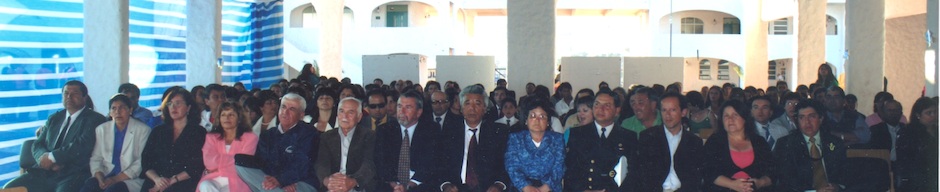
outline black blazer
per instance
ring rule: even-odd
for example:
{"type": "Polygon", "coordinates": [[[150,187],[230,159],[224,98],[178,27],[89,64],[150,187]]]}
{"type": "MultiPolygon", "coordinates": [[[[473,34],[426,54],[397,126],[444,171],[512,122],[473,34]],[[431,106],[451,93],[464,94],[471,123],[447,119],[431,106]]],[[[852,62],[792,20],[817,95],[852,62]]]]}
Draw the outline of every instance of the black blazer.
{"type": "MultiPolygon", "coordinates": [[[[346,166],[346,175],[356,180],[361,189],[368,191],[374,190],[375,184],[375,168],[373,155],[375,143],[375,133],[367,127],[357,127],[352,134],[352,139],[348,150],[346,166]]],[[[331,175],[340,171],[342,150],[342,143],[339,132],[339,127],[325,132],[321,137],[315,168],[317,172],[317,176],[321,182],[331,175]]],[[[327,184],[323,183],[324,190],[327,184]]]]}
{"type": "MultiPolygon", "coordinates": [[[[885,122],[882,122],[877,124],[870,127],[871,138],[868,144],[871,149],[894,149],[894,148],[888,126],[885,122]]],[[[904,124],[899,122],[900,129],[898,135],[902,134],[902,130],[908,127],[904,124]]]]}
{"type": "Polygon", "coordinates": [[[639,191],[663,191],[662,185],[669,173],[672,159],[675,159],[675,171],[681,183],[681,188],[677,191],[700,191],[702,182],[702,161],[704,153],[704,149],[701,139],[693,133],[687,128],[681,133],[681,137],[674,157],[670,156],[670,150],[663,125],[657,125],[646,129],[640,133],[639,140],[639,155],[640,173],[643,176],[639,191]]]}
{"type": "MultiPolygon", "coordinates": [[[[443,122],[441,128],[441,133],[445,132],[444,130],[448,127],[453,127],[455,126],[450,124],[463,124],[463,118],[461,115],[455,114],[448,110],[444,113],[446,114],[443,120],[442,119],[443,122]]],[[[429,122],[433,122],[437,123],[434,121],[434,117],[432,114],[428,119],[429,122]]]]}
{"type": "Polygon", "coordinates": [[[577,191],[605,189],[609,191],[635,191],[640,180],[638,172],[639,168],[637,153],[638,142],[636,133],[614,124],[607,139],[602,143],[595,124],[591,123],[587,125],[570,129],[569,141],[567,142],[565,163],[567,168],[564,179],[565,184],[564,191],[577,191]],[[623,185],[618,187],[614,180],[615,176],[609,175],[618,162],[621,156],[626,156],[628,164],[628,172],[623,185]]]}
{"type": "MultiPolygon", "coordinates": [[[[503,182],[507,187],[507,189],[513,189],[505,167],[505,155],[508,138],[509,130],[506,125],[495,123],[491,121],[482,121],[477,134],[479,140],[476,150],[477,174],[480,187],[484,192],[486,188],[497,181],[503,182]]],[[[463,165],[464,152],[466,136],[464,118],[459,118],[455,123],[447,124],[442,133],[442,138],[439,152],[442,158],[439,171],[442,182],[448,182],[462,188],[461,173],[461,169],[463,165]]]]}
{"type": "MultiPolygon", "coordinates": [[[[76,174],[90,175],[89,160],[95,144],[95,128],[106,121],[105,117],[91,109],[87,108],[79,114],[71,125],[63,142],[59,148],[54,148],[57,138],[62,130],[62,127],[65,122],[67,110],[61,110],[49,116],[44,126],[45,128],[40,133],[32,146],[32,155],[36,162],[46,153],[51,153],[56,159],[57,165],[61,166],[60,173],[71,175],[76,174]]],[[[39,163],[35,163],[34,168],[38,168],[39,163]]],[[[37,171],[41,169],[30,169],[30,171],[37,171]]]]}
{"type": "MultiPolygon", "coordinates": [[[[777,141],[773,154],[776,165],[776,181],[777,191],[799,191],[812,190],[813,180],[812,162],[809,149],[802,133],[797,131],[786,136],[777,141]]],[[[820,152],[825,165],[828,181],[837,184],[845,184],[844,165],[846,161],[846,146],[842,140],[826,132],[820,131],[820,152]]]]}
{"type": "MultiPolygon", "coordinates": [[[[727,134],[712,134],[704,145],[705,152],[704,167],[704,187],[705,191],[731,191],[728,189],[714,184],[714,181],[720,176],[724,176],[730,178],[739,171],[743,171],[753,178],[760,178],[768,175],[773,180],[774,160],[771,148],[767,142],[761,136],[754,134],[748,136],[751,143],[754,154],[754,160],[751,165],[742,169],[735,165],[731,157],[729,144],[727,134]]],[[[778,147],[781,142],[777,141],[778,147]]]]}
{"type": "MultiPolygon", "coordinates": [[[[419,121],[416,126],[411,138],[410,161],[410,167],[415,173],[411,178],[422,183],[418,186],[410,191],[426,191],[439,190],[439,179],[434,177],[438,168],[438,155],[436,150],[440,133],[438,124],[432,121],[419,121]]],[[[398,170],[399,155],[402,139],[402,130],[400,124],[397,122],[389,122],[376,129],[376,138],[374,150],[374,161],[376,168],[376,172],[379,182],[376,186],[376,191],[392,191],[387,182],[398,182],[397,174],[398,170]]]]}

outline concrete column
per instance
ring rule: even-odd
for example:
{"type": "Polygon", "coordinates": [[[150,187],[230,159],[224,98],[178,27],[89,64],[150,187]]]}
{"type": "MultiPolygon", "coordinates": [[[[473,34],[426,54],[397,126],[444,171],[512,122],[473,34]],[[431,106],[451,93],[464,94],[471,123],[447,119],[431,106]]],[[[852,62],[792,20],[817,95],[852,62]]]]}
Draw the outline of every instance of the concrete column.
{"type": "MultiPolygon", "coordinates": [[[[932,35],[932,39],[928,40],[931,42],[929,49],[933,50],[933,76],[925,75],[928,80],[926,82],[926,95],[931,97],[938,96],[938,85],[937,80],[940,79],[940,61],[940,50],[938,50],[938,45],[937,36],[940,31],[938,28],[938,24],[940,24],[940,21],[938,21],[938,7],[940,7],[940,4],[938,4],[938,0],[927,0],[926,13],[927,11],[927,29],[930,33],[932,35]]],[[[931,67],[926,67],[925,66],[926,70],[931,70],[931,67]]]]}
{"type": "Polygon", "coordinates": [[[187,11],[186,62],[186,80],[187,88],[221,82],[221,70],[218,63],[221,56],[221,0],[187,0],[187,11]]]}
{"type": "Polygon", "coordinates": [[[870,114],[873,102],[864,102],[873,100],[874,95],[884,89],[883,79],[884,75],[885,47],[885,0],[870,0],[866,1],[846,1],[846,46],[848,50],[848,58],[845,65],[846,72],[845,79],[845,92],[855,94],[859,99],[857,109],[864,114],[870,114]]]}
{"type": "Polygon", "coordinates": [[[884,74],[888,80],[887,91],[892,93],[896,99],[905,106],[911,106],[923,93],[925,86],[924,78],[925,68],[925,52],[927,45],[925,38],[925,33],[928,28],[925,24],[927,17],[925,4],[926,0],[893,0],[885,2],[885,15],[884,74]]]}
{"type": "Polygon", "coordinates": [[[523,94],[517,96],[524,95],[525,85],[530,82],[551,87],[555,76],[555,34],[556,18],[555,14],[556,0],[511,0],[507,2],[508,60],[508,81],[511,89],[523,94]]]}
{"type": "Polygon", "coordinates": [[[121,84],[129,81],[128,15],[128,1],[110,1],[86,0],[84,7],[84,47],[83,51],[84,59],[84,82],[88,87],[90,95],[96,105],[96,111],[107,114],[108,109],[107,104],[110,97],[117,93],[117,89],[121,84]]]}
{"type": "Polygon", "coordinates": [[[744,0],[742,8],[744,13],[744,17],[740,18],[742,25],[742,33],[745,37],[745,48],[744,77],[743,84],[739,87],[752,86],[765,89],[768,85],[768,64],[767,41],[768,32],[767,29],[767,22],[762,19],[762,8],[763,0],[744,0]]]}
{"type": "MultiPolygon", "coordinates": [[[[319,74],[322,76],[343,78],[347,75],[343,75],[343,62],[342,53],[343,43],[342,39],[344,0],[311,0],[318,17],[321,25],[319,29],[320,33],[319,43],[320,51],[320,57],[317,63],[319,70],[319,74]]],[[[371,14],[371,9],[370,12],[355,14],[371,14]]]]}
{"type": "Polygon", "coordinates": [[[825,58],[826,52],[826,12],[827,1],[815,0],[796,0],[797,14],[794,15],[795,22],[793,31],[795,32],[796,56],[792,65],[797,73],[796,85],[803,84],[808,85],[816,81],[818,72],[818,68],[821,64],[826,62],[825,58]]]}

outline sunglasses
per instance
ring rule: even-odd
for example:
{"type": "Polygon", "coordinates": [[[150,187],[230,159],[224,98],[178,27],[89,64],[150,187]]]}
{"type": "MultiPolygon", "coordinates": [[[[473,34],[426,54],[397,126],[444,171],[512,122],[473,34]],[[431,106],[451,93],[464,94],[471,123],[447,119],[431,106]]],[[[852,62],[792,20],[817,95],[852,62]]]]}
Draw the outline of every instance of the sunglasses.
{"type": "Polygon", "coordinates": [[[370,108],[375,109],[380,108],[384,108],[386,105],[386,103],[383,103],[379,104],[369,104],[367,105],[369,109],[370,108]]]}

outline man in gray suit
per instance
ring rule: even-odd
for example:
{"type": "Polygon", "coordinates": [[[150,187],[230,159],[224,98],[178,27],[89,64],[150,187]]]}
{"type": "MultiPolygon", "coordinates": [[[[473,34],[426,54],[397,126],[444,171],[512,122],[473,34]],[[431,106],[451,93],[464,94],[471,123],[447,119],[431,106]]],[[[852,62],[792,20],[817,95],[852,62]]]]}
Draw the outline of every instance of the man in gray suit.
{"type": "Polygon", "coordinates": [[[375,184],[375,174],[373,152],[375,140],[375,133],[368,127],[356,126],[362,117],[362,101],[351,97],[340,100],[337,112],[337,123],[340,129],[332,129],[324,133],[321,137],[315,169],[325,188],[329,191],[372,191],[375,184]]]}
{"type": "Polygon", "coordinates": [[[20,154],[24,155],[30,155],[36,159],[37,165],[27,169],[26,173],[14,179],[5,185],[4,188],[24,187],[29,191],[79,191],[84,180],[90,177],[89,161],[95,142],[94,128],[106,121],[105,117],[85,104],[90,101],[87,87],[80,81],[73,80],[66,83],[62,91],[62,102],[65,109],[55,113],[48,118],[36,141],[32,144],[32,154],[20,154]]]}

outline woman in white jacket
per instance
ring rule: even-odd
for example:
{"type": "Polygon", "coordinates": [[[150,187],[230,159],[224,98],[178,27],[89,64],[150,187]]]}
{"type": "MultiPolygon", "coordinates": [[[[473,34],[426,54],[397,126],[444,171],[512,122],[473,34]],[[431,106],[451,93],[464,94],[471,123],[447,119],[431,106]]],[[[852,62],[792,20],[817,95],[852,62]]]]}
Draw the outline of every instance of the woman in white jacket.
{"type": "Polygon", "coordinates": [[[138,178],[141,171],[141,155],[151,130],[146,124],[130,117],[130,99],[121,93],[112,97],[109,102],[109,115],[112,120],[99,125],[95,130],[96,139],[90,162],[90,169],[93,176],[85,181],[81,191],[85,192],[118,191],[140,191],[143,180],[138,178]]]}

